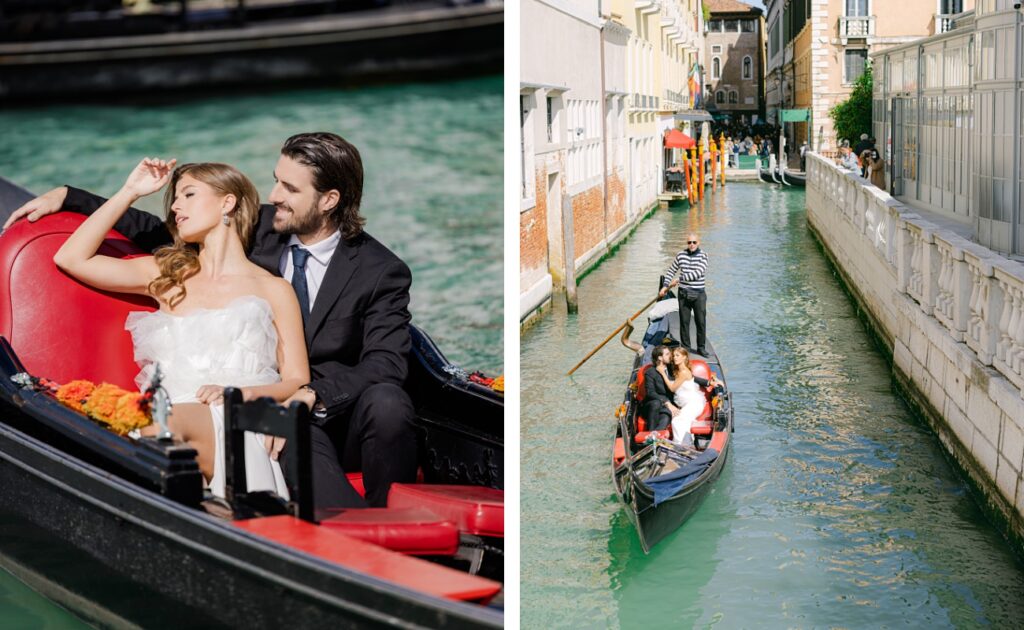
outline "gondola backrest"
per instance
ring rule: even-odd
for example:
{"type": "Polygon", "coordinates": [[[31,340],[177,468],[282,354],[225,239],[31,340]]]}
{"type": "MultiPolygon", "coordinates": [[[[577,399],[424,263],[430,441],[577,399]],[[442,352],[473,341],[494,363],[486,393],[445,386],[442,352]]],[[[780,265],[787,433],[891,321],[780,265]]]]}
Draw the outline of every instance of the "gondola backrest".
{"type": "Polygon", "coordinates": [[[698,359],[694,359],[690,361],[690,366],[693,376],[705,379],[710,379],[712,374],[710,367],[705,361],[698,359]]]}
{"type": "Polygon", "coordinates": [[[637,388],[636,389],[636,398],[638,401],[642,401],[646,398],[645,381],[645,371],[652,364],[644,364],[639,370],[637,374],[636,381],[637,388]]]}
{"type": "MultiPolygon", "coordinates": [[[[87,287],[60,271],[53,262],[53,256],[67,238],[86,218],[81,215],[64,212],[46,217],[33,223],[23,220],[13,224],[0,238],[0,334],[8,339],[19,358],[30,373],[63,383],[76,379],[87,379],[97,382],[109,382],[131,390],[136,388],[134,379],[139,370],[133,359],[132,339],[123,326],[129,311],[155,311],[155,301],[142,296],[106,293],[87,287]]],[[[120,234],[111,231],[99,250],[100,254],[121,258],[146,254],[120,234]]]]}

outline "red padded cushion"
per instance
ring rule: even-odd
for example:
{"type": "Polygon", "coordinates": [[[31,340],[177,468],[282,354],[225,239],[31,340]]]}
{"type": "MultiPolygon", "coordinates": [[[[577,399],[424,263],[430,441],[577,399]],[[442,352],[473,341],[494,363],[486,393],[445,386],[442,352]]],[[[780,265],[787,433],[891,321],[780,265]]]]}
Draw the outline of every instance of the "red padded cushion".
{"type": "Polygon", "coordinates": [[[638,432],[635,437],[635,443],[642,444],[646,442],[647,438],[651,433],[655,433],[659,437],[663,439],[670,439],[670,429],[663,429],[665,430],[653,431],[655,432],[642,431],[638,432]]]}
{"type": "Polygon", "coordinates": [[[460,531],[476,535],[496,537],[504,537],[504,527],[503,491],[484,487],[455,485],[411,484],[394,483],[391,488],[388,497],[388,507],[402,508],[415,507],[423,507],[456,524],[460,531]]]}
{"type": "Polygon", "coordinates": [[[366,508],[342,510],[321,520],[320,525],[342,533],[392,550],[414,555],[455,555],[459,545],[459,533],[454,523],[445,520],[428,510],[421,508],[366,508]]]}
{"type": "Polygon", "coordinates": [[[645,384],[645,370],[653,364],[644,364],[639,370],[636,381],[637,386],[636,391],[636,400],[641,401],[646,397],[645,384]]]}
{"type": "Polygon", "coordinates": [[[365,489],[362,472],[356,472],[352,473],[346,473],[346,477],[356,491],[360,496],[365,498],[365,489]]]}
{"type": "Polygon", "coordinates": [[[693,376],[705,379],[709,379],[712,373],[712,372],[709,366],[705,361],[698,359],[694,359],[690,361],[690,368],[693,376]]]}
{"type": "Polygon", "coordinates": [[[614,464],[617,466],[623,462],[626,457],[626,451],[624,441],[624,439],[620,437],[615,439],[613,456],[614,464]]]}
{"type": "MultiPolygon", "coordinates": [[[[51,259],[70,234],[84,221],[85,216],[64,212],[42,218],[33,224],[21,219],[0,235],[0,334],[7,338],[29,372],[63,383],[76,379],[110,382],[128,390],[136,390],[134,380],[140,369],[134,362],[131,335],[123,328],[129,311],[154,311],[157,303],[144,296],[106,293],[88,287],[62,273],[51,259]]],[[[100,254],[121,258],[127,258],[145,254],[123,236],[111,230],[99,250],[100,254]]]]}
{"type": "Polygon", "coordinates": [[[231,523],[236,527],[277,543],[361,573],[373,576],[430,595],[456,600],[487,602],[501,589],[501,584],[420,559],[404,555],[321,526],[310,523],[288,515],[239,520],[231,523]]]}

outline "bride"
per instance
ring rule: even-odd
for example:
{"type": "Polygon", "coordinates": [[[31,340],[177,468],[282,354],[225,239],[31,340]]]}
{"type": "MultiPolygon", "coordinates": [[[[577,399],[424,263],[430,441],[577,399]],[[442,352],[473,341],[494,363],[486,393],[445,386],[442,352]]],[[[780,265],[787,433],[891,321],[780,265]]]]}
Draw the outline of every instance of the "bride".
{"type": "MultiPolygon", "coordinates": [[[[223,389],[227,386],[240,387],[245,400],[268,396],[282,403],[310,378],[298,299],[289,283],[250,262],[246,256],[259,214],[258,195],[252,183],[232,166],[214,163],[185,164],[175,168],[176,161],[146,158],[130,173],[122,189],[80,225],[53,258],[59,268],[82,282],[100,290],[148,295],[159,303],[159,311],[130,313],[125,328],[132,334],[136,360],[142,369],[136,380],[143,387],[158,363],[165,376],[163,383],[174,405],[169,421],[171,430],[196,450],[198,464],[214,495],[224,497],[223,389]],[[172,244],[149,255],[126,260],[96,254],[108,231],[135,201],[168,185],[164,201],[172,244]]],[[[276,457],[284,443],[247,432],[244,442],[248,490],[271,490],[286,498],[288,494],[276,457]]],[[[155,434],[158,428],[150,426],[145,434],[155,434]]]]}
{"type": "Polygon", "coordinates": [[[716,384],[713,374],[708,380],[693,375],[690,367],[688,352],[680,346],[672,350],[671,362],[658,368],[669,390],[674,392],[674,402],[679,411],[671,421],[673,441],[679,444],[692,443],[691,425],[704,409],[707,401],[702,387],[716,384]]]}

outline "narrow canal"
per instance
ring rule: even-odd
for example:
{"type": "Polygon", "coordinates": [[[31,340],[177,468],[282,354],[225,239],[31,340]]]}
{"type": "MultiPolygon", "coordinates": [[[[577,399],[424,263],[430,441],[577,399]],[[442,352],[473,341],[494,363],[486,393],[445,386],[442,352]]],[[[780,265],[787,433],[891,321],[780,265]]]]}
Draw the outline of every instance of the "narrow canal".
{"type": "Polygon", "coordinates": [[[616,254],[587,276],[579,286],[579,315],[567,315],[562,301],[522,338],[522,627],[643,627],[1020,627],[1024,621],[1024,566],[986,521],[931,432],[891,390],[890,371],[806,227],[803,192],[782,191],[766,185],[734,183],[705,200],[703,209],[659,211],[641,225],[616,254]],[[721,478],[696,515],[646,557],[612,490],[610,460],[614,429],[613,410],[622,399],[632,357],[615,340],[570,378],[564,373],[651,297],[658,281],[691,230],[699,233],[710,258],[707,325],[734,394],[737,426],[731,458],[721,478]]]}
{"type": "MultiPolygon", "coordinates": [[[[132,168],[145,156],[177,157],[179,162],[218,161],[233,164],[252,179],[264,200],[272,185],[272,172],[284,139],[297,132],[326,130],[339,133],[360,149],[366,173],[362,208],[368,231],[406,261],[413,273],[411,309],[414,323],[428,331],[449,359],[469,370],[481,370],[493,376],[503,372],[502,302],[503,298],[503,211],[502,76],[445,82],[338,89],[263,91],[158,96],[141,103],[123,95],[110,105],[63,104],[0,111],[0,175],[38,193],[66,183],[109,195],[118,189],[132,168]]],[[[0,556],[0,628],[75,628],[79,622],[4,572],[0,556]]],[[[162,200],[158,194],[143,200],[142,208],[159,212],[162,200]]],[[[0,516],[0,544],[13,526],[0,516]]]]}

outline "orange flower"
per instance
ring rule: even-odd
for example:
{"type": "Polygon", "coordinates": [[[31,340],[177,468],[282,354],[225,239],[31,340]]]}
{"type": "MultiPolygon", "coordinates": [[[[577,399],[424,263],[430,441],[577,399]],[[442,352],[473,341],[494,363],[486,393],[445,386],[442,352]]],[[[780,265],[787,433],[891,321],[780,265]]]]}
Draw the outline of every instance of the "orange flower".
{"type": "Polygon", "coordinates": [[[64,405],[79,412],[83,412],[83,404],[96,387],[95,384],[87,380],[74,380],[58,388],[56,394],[56,398],[64,405]]]}
{"type": "Polygon", "coordinates": [[[95,388],[88,398],[83,406],[83,410],[89,416],[106,424],[110,424],[113,418],[116,408],[118,399],[127,392],[114,385],[107,383],[103,383],[95,388]]]}
{"type": "Polygon", "coordinates": [[[500,393],[504,393],[504,376],[502,375],[496,378],[491,385],[492,389],[500,393]]]}
{"type": "Polygon", "coordinates": [[[112,431],[120,435],[124,435],[133,430],[149,425],[152,421],[148,416],[148,405],[144,402],[142,393],[134,392],[127,392],[118,398],[112,418],[108,423],[112,431]]]}

